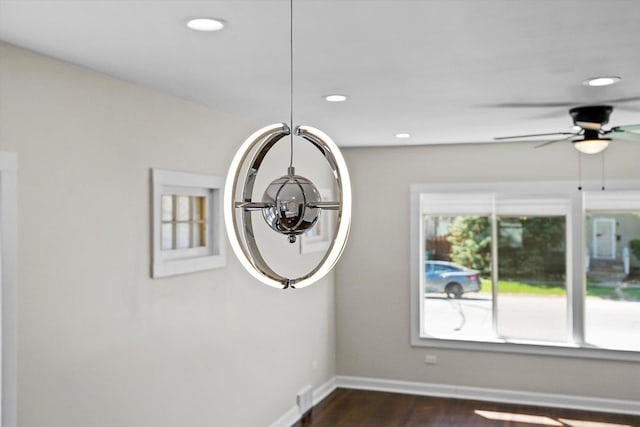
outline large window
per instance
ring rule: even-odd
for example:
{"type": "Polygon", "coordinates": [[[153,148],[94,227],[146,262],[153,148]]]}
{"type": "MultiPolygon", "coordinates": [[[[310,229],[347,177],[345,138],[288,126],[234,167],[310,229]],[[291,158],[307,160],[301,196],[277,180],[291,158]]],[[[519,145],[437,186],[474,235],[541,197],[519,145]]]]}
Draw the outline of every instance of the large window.
{"type": "MultiPolygon", "coordinates": [[[[524,183],[453,186],[412,186],[412,197],[412,339],[413,345],[459,347],[511,351],[638,359],[640,326],[640,191],[579,192],[571,183],[556,183],[545,185],[524,183]]],[[[623,188],[634,183],[619,183],[623,188]]]]}

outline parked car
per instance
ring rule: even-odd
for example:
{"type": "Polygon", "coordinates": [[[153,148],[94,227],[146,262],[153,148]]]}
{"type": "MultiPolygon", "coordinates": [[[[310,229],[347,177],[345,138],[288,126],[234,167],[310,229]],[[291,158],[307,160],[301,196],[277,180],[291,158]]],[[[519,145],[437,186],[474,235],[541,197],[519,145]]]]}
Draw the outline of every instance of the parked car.
{"type": "Polygon", "coordinates": [[[425,293],[446,293],[448,298],[454,297],[459,299],[465,292],[476,292],[481,289],[480,272],[451,262],[441,261],[425,261],[425,293]]]}

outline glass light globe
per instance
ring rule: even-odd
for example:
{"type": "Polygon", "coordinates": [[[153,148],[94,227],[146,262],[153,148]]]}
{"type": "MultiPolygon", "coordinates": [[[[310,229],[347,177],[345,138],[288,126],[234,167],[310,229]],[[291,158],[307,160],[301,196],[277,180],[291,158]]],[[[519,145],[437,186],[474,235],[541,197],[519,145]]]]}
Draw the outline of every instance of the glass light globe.
{"type": "Polygon", "coordinates": [[[304,233],[312,228],[316,223],[320,214],[320,209],[309,205],[321,201],[321,197],[316,187],[309,179],[294,174],[292,167],[289,175],[283,176],[275,180],[268,185],[263,196],[263,201],[271,206],[262,209],[263,216],[267,224],[275,231],[282,234],[288,235],[291,243],[296,242],[296,236],[304,233]]]}

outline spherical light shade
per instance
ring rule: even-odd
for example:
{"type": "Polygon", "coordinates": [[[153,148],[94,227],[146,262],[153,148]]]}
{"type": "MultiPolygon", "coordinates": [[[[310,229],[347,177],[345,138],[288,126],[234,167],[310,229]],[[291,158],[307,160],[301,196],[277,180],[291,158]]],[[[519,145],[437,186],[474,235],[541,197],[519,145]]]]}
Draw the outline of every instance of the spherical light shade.
{"type": "Polygon", "coordinates": [[[586,154],[595,154],[600,152],[607,148],[611,139],[600,138],[595,139],[589,139],[574,141],[574,147],[579,151],[586,154]]]}
{"type": "Polygon", "coordinates": [[[276,232],[288,235],[291,242],[295,242],[295,236],[309,231],[316,223],[320,214],[320,209],[315,207],[321,200],[319,192],[313,183],[306,178],[298,175],[287,175],[274,180],[265,190],[262,201],[269,206],[262,209],[263,216],[268,225],[276,232]]]}

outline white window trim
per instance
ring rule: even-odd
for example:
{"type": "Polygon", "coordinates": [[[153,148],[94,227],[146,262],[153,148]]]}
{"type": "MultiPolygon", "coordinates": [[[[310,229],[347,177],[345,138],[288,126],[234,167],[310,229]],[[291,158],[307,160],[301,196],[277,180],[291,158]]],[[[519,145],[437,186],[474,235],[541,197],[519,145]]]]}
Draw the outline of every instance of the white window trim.
{"type": "MultiPolygon", "coordinates": [[[[626,195],[639,196],[638,201],[624,206],[626,210],[640,207],[640,181],[636,180],[607,181],[607,188],[606,192],[585,190],[579,191],[575,182],[567,181],[506,183],[501,182],[457,184],[414,184],[410,186],[410,323],[411,345],[417,347],[429,347],[557,356],[630,361],[640,362],[640,352],[608,349],[587,348],[584,343],[585,275],[583,251],[585,222],[584,217],[585,209],[592,206],[605,207],[609,206],[608,201],[615,201],[626,195]],[[451,339],[427,338],[421,336],[422,308],[420,293],[420,276],[422,260],[422,239],[415,236],[421,236],[421,195],[424,193],[515,193],[523,195],[548,194],[564,194],[571,205],[567,221],[567,278],[568,324],[574,343],[545,343],[520,340],[467,341],[451,339]]],[[[584,182],[583,189],[600,188],[599,182],[584,182]]]]}
{"type": "Polygon", "coordinates": [[[155,278],[182,274],[218,268],[225,266],[226,262],[222,213],[222,193],[224,186],[224,178],[217,176],[157,169],[151,169],[152,260],[151,265],[151,276],[155,278]],[[207,224],[209,232],[206,248],[193,248],[181,250],[161,251],[161,195],[166,192],[173,194],[177,192],[187,195],[208,195],[208,207],[207,224]]]}

